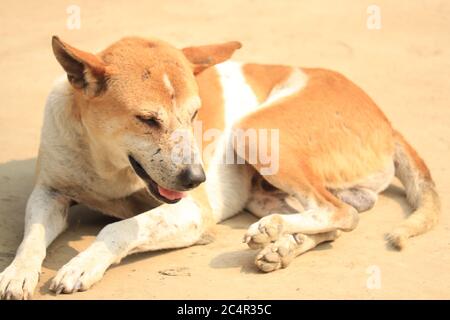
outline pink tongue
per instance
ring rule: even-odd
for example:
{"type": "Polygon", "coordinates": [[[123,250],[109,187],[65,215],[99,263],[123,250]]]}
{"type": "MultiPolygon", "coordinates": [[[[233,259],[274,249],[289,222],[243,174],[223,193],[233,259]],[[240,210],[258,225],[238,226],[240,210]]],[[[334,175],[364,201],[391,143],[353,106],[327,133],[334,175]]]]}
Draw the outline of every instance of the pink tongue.
{"type": "Polygon", "coordinates": [[[175,200],[180,199],[186,196],[186,193],[182,192],[174,191],[160,187],[159,185],[158,187],[158,192],[164,197],[170,200],[175,200]]]}

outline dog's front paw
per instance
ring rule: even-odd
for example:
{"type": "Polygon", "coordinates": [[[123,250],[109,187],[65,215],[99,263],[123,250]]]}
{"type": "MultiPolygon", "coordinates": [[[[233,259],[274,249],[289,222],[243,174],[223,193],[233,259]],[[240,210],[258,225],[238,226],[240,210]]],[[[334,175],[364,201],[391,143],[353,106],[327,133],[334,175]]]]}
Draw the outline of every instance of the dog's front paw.
{"type": "Polygon", "coordinates": [[[108,266],[98,257],[94,257],[81,253],[70,261],[59,270],[53,280],[49,289],[57,294],[64,293],[68,294],[88,290],[91,286],[102,278],[108,266]]]}
{"type": "Polygon", "coordinates": [[[246,242],[250,248],[254,249],[263,248],[268,244],[278,239],[282,235],[284,227],[283,224],[283,218],[278,214],[272,214],[262,218],[257,222],[251,225],[248,230],[244,238],[244,242],[246,242]]]}
{"type": "Polygon", "coordinates": [[[256,257],[255,262],[256,266],[263,272],[271,272],[283,268],[287,267],[291,261],[295,258],[295,249],[298,244],[294,239],[293,235],[286,234],[279,239],[273,243],[269,244],[260,251],[256,257]]]}
{"type": "Polygon", "coordinates": [[[24,265],[17,264],[13,262],[13,263],[4,270],[0,275],[0,299],[13,300],[24,300],[31,299],[36,286],[39,280],[39,269],[29,265],[24,264],[24,265]]]}

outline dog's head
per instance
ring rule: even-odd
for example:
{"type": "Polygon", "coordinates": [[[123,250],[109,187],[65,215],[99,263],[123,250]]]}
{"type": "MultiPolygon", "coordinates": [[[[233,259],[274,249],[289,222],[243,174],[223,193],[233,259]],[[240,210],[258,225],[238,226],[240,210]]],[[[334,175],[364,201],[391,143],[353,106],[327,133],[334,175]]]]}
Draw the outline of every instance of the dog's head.
{"type": "MultiPolygon", "coordinates": [[[[93,54],[79,50],[63,42],[58,37],[53,37],[52,45],[55,56],[67,74],[68,80],[75,89],[74,115],[82,124],[92,143],[111,152],[111,163],[120,168],[131,166],[139,177],[145,181],[150,191],[158,200],[168,203],[176,202],[183,196],[183,192],[197,186],[206,179],[193,135],[193,122],[201,104],[195,75],[213,65],[226,60],[241,46],[239,42],[231,42],[215,45],[185,48],[180,50],[162,41],[137,38],[125,38],[115,43],[99,54],[93,54]],[[184,132],[184,144],[189,141],[188,145],[193,161],[174,161],[174,151],[179,149],[176,132],[184,132]]],[[[186,145],[181,149],[186,150],[186,145]]]]}

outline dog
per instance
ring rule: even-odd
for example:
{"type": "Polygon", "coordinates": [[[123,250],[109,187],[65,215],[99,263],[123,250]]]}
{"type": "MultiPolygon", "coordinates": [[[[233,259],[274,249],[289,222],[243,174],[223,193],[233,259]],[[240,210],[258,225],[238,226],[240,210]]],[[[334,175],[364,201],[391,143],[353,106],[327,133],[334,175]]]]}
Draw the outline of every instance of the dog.
{"type": "Polygon", "coordinates": [[[373,208],[379,193],[386,189],[396,175],[402,183],[414,212],[388,235],[388,242],[400,250],[407,238],[423,233],[437,223],[440,207],[439,198],[427,166],[366,93],[339,73],[328,70],[277,65],[245,64],[229,60],[241,44],[235,41],[219,44],[178,49],[161,40],[130,37],[119,40],[97,55],[70,46],[55,36],[52,40],[53,53],[66,74],[56,82],[47,100],[37,166],[36,182],[26,207],[24,236],[14,260],[0,275],[0,296],[4,299],[30,299],[36,287],[47,246],[65,230],[70,207],[79,203],[121,220],[105,226],[91,245],[61,268],[52,281],[50,289],[58,294],[87,290],[102,277],[107,268],[133,253],[209,243],[214,237],[214,225],[244,210],[249,211],[261,219],[249,227],[243,239],[250,248],[259,250],[254,261],[260,270],[268,272],[287,267],[294,258],[323,242],[335,240],[342,231],[352,231],[358,225],[358,213],[373,208]],[[261,143],[268,128],[276,133],[266,142],[266,155],[274,162],[268,167],[267,157],[251,153],[256,140],[261,143]],[[201,123],[203,135],[194,134],[194,128],[201,123]],[[178,140],[173,138],[176,132],[184,132],[178,140]]]}

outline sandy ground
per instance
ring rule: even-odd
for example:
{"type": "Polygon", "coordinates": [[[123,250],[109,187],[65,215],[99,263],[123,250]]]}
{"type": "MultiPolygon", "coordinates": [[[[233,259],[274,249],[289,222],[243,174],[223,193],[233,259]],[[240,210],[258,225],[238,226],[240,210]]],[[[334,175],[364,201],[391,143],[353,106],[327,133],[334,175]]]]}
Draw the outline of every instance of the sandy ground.
{"type": "MultiPolygon", "coordinates": [[[[235,57],[242,61],[328,67],[344,73],[367,91],[381,107],[394,124],[411,142],[427,162],[436,181],[443,203],[443,212],[440,224],[428,234],[410,240],[406,249],[400,253],[386,248],[382,235],[403,219],[408,210],[401,187],[393,186],[384,193],[374,209],[363,214],[358,228],[331,244],[325,244],[295,260],[289,268],[270,274],[259,273],[253,264],[255,252],[248,250],[241,240],[247,226],[256,219],[247,214],[242,214],[219,227],[219,239],[213,244],[177,250],[135,255],[109,270],[102,281],[87,292],[58,296],[57,299],[128,298],[142,299],[189,298],[227,299],[234,298],[286,298],[299,299],[322,298],[361,298],[366,299],[391,298],[450,298],[449,176],[450,144],[450,4],[446,1],[375,1],[381,8],[382,30],[370,30],[366,27],[367,7],[372,1],[271,1],[40,1],[1,1],[0,22],[0,147],[0,271],[10,263],[22,237],[24,208],[33,183],[33,175],[45,99],[54,79],[62,72],[51,52],[50,39],[54,33],[80,48],[98,50],[124,35],[156,36],[180,46],[239,39],[245,45],[235,57]],[[66,26],[66,7],[74,2],[81,7],[81,30],[69,30],[66,26]],[[371,270],[380,270],[381,289],[371,289],[366,286],[371,270]],[[163,271],[176,269],[167,276],[163,271]]],[[[50,246],[35,299],[56,299],[48,290],[49,281],[63,264],[89,245],[101,228],[112,220],[78,207],[72,217],[71,227],[50,246]]]]}

